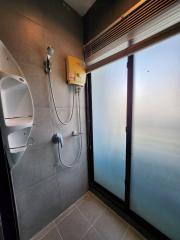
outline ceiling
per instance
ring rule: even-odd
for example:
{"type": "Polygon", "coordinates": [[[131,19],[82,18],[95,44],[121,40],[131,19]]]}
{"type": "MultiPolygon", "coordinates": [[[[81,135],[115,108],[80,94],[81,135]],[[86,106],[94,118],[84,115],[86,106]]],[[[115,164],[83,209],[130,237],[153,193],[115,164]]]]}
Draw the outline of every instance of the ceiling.
{"type": "Polygon", "coordinates": [[[96,0],[65,0],[65,2],[69,5],[75,10],[82,16],[84,16],[86,13],[96,0]]]}

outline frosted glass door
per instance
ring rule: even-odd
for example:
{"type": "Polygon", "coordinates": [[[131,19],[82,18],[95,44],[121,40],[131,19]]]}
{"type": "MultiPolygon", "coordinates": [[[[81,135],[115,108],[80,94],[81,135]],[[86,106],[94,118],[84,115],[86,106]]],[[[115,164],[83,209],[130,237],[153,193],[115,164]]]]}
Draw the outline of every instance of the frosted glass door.
{"type": "Polygon", "coordinates": [[[132,162],[131,189],[131,209],[173,240],[180,240],[180,35],[177,35],[135,54],[134,98],[133,117],[132,162]]]}
{"type": "Polygon", "coordinates": [[[127,91],[127,58],[124,58],[103,67],[92,72],[92,101],[93,123],[93,132],[94,176],[94,180],[108,190],[120,198],[124,200],[125,184],[125,162],[126,140],[126,113],[127,91]]]}

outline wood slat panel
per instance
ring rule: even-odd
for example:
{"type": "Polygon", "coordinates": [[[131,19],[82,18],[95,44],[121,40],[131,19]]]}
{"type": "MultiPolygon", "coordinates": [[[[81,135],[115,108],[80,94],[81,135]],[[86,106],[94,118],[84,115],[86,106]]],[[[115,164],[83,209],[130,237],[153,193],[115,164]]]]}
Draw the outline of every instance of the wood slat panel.
{"type": "Polygon", "coordinates": [[[132,8],[132,11],[129,10],[128,13],[119,18],[119,20],[106,31],[103,31],[103,33],[98,35],[98,37],[94,39],[84,46],[84,53],[85,59],[87,59],[110,44],[119,39],[123,36],[127,34],[132,31],[139,26],[145,23],[149,20],[156,16],[165,9],[173,4],[178,1],[176,0],[148,0],[146,1],[142,1],[142,2],[141,6],[140,3],[137,8],[132,8]]]}

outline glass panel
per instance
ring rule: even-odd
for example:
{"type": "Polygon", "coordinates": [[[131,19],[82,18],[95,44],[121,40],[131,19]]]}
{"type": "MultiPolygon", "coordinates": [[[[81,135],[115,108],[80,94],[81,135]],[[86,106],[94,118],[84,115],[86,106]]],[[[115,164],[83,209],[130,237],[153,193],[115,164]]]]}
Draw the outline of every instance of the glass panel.
{"type": "Polygon", "coordinates": [[[140,52],[135,55],[135,73],[133,123],[132,168],[131,201],[131,206],[132,210],[145,219],[173,240],[180,240],[180,35],[177,35],[140,52]]]}
{"type": "Polygon", "coordinates": [[[94,173],[95,181],[123,200],[125,188],[124,182],[125,178],[125,156],[126,134],[125,127],[126,129],[126,113],[127,91],[127,58],[124,58],[96,70],[92,74],[92,97],[93,119],[93,136],[94,158],[94,173]]]}

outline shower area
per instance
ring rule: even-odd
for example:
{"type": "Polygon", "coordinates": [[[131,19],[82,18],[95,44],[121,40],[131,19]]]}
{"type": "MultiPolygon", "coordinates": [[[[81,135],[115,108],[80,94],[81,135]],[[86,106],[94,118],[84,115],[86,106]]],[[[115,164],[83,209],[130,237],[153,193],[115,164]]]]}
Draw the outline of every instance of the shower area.
{"type": "Polygon", "coordinates": [[[2,0],[0,4],[0,156],[0,194],[0,240],[180,240],[180,232],[180,88],[180,3],[176,0],[157,1],[151,0],[105,1],[55,0],[50,1],[2,0]]]}
{"type": "MultiPolygon", "coordinates": [[[[72,8],[63,1],[23,1],[1,1],[0,12],[0,85],[1,105],[0,116],[1,132],[4,148],[7,158],[9,177],[14,197],[13,211],[16,215],[20,240],[29,240],[46,226],[88,191],[88,179],[86,131],[85,104],[85,88],[67,84],[67,65],[66,60],[69,55],[83,60],[82,47],[83,43],[82,34],[82,19],[72,8]]],[[[8,205],[7,197],[3,193],[2,202],[4,208],[8,205]]],[[[2,225],[10,215],[2,211],[2,225]]],[[[0,169],[7,168],[1,162],[0,169]]],[[[9,228],[13,221],[13,216],[9,221],[9,228]]],[[[11,230],[5,229],[9,237],[11,230]]],[[[15,240],[12,236],[8,240],[15,240]]],[[[76,76],[77,81],[81,76],[76,76]]],[[[3,186],[6,193],[4,181],[3,186]]],[[[1,156],[3,160],[3,150],[1,156]]]]}

